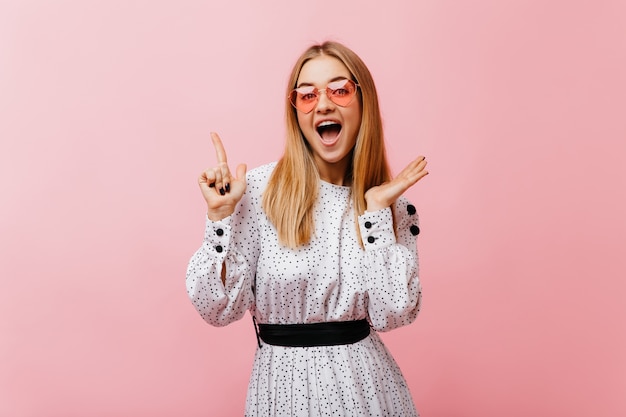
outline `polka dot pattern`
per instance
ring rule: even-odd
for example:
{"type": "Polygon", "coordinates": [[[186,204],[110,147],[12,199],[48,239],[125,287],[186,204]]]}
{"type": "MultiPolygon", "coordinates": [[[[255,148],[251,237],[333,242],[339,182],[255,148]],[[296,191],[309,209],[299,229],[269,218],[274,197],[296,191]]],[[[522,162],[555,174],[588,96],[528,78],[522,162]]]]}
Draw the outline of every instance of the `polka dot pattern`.
{"type": "Polygon", "coordinates": [[[216,222],[207,219],[203,244],[189,262],[187,273],[187,290],[192,303],[205,321],[216,326],[223,326],[241,318],[248,309],[258,323],[289,324],[367,319],[374,330],[362,341],[349,345],[296,348],[263,344],[256,352],[246,403],[246,416],[417,416],[406,382],[396,363],[383,344],[376,331],[386,331],[411,323],[419,312],[421,301],[416,245],[418,218],[415,207],[402,196],[394,206],[397,227],[394,232],[391,208],[362,214],[357,221],[364,247],[360,246],[356,232],[350,188],[321,182],[315,213],[315,233],[310,243],[294,250],[279,245],[275,227],[270,223],[261,207],[262,194],[275,163],[249,171],[247,191],[233,216],[216,222]],[[222,265],[226,268],[224,284],[221,279],[222,265]]]}

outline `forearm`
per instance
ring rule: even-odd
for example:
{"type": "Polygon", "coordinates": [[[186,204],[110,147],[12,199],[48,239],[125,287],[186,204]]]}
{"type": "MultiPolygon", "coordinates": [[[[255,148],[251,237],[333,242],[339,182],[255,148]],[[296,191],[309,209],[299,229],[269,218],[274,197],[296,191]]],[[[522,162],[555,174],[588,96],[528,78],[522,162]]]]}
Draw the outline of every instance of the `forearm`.
{"type": "MultiPolygon", "coordinates": [[[[421,289],[418,273],[418,263],[415,236],[406,230],[398,230],[398,239],[394,233],[391,208],[365,214],[359,217],[359,224],[364,245],[366,264],[364,268],[369,301],[368,308],[371,324],[378,330],[387,331],[411,323],[416,317],[420,309],[421,297],[421,289]]],[[[400,227],[412,230],[408,224],[406,215],[402,215],[400,227]]]]}
{"type": "Polygon", "coordinates": [[[253,301],[251,285],[253,273],[252,269],[246,259],[237,249],[231,238],[232,234],[228,222],[215,222],[207,221],[203,243],[190,260],[187,270],[186,284],[188,294],[194,306],[204,320],[213,325],[222,326],[239,319],[251,305],[253,301]]]}

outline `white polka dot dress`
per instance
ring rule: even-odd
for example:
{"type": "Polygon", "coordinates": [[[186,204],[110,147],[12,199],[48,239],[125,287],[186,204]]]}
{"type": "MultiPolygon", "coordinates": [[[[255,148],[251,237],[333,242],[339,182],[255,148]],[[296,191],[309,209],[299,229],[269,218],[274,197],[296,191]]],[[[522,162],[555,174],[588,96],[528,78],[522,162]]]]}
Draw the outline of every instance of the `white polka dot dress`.
{"type": "Polygon", "coordinates": [[[294,250],[279,245],[276,231],[261,208],[262,194],[275,163],[249,171],[247,190],[234,214],[218,222],[207,220],[203,244],[189,261],[186,284],[189,297],[204,320],[215,326],[222,326],[242,318],[248,309],[258,323],[281,324],[313,323],[367,319],[374,330],[364,340],[348,345],[309,347],[283,347],[264,344],[257,349],[248,389],[245,416],[250,417],[293,416],[351,416],[417,416],[408,387],[396,363],[375,331],[386,331],[411,323],[419,312],[421,300],[416,243],[419,227],[415,208],[402,196],[395,204],[397,236],[394,232],[391,208],[366,213],[357,219],[365,248],[359,245],[356,229],[350,188],[321,182],[315,213],[315,233],[309,244],[294,250]],[[222,264],[226,267],[225,284],[221,279],[222,264]]]}

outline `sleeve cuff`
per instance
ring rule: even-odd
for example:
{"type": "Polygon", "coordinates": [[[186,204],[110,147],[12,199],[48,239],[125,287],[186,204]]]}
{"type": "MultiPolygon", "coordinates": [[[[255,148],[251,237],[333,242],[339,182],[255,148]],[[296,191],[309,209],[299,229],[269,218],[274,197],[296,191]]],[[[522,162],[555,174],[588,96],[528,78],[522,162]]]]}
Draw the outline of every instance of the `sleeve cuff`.
{"type": "Polygon", "coordinates": [[[228,251],[228,247],[231,239],[232,230],[231,225],[231,216],[230,216],[218,221],[211,221],[207,216],[206,221],[204,240],[203,244],[208,253],[212,253],[217,257],[222,257],[223,259],[228,251]]]}
{"type": "Polygon", "coordinates": [[[366,251],[382,248],[390,245],[396,243],[396,239],[393,227],[393,221],[391,207],[373,212],[366,212],[362,215],[358,217],[358,221],[363,244],[366,251]]]}

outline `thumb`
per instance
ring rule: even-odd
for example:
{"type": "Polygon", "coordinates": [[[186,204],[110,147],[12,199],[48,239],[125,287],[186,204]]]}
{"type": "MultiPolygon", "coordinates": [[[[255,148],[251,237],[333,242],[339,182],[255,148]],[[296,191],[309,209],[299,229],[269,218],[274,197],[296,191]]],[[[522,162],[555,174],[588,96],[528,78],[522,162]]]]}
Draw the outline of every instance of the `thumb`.
{"type": "Polygon", "coordinates": [[[238,179],[244,181],[245,183],[245,179],[247,170],[247,165],[245,164],[239,164],[236,169],[236,174],[238,179]]]}

